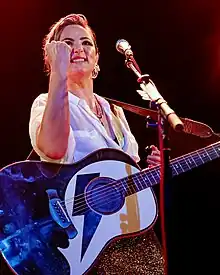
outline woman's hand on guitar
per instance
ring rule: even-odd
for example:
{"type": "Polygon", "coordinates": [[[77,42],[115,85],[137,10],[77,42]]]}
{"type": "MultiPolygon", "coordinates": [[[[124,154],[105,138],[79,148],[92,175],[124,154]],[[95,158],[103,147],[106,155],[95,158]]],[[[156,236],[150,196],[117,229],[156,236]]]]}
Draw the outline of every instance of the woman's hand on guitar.
{"type": "Polygon", "coordinates": [[[151,168],[152,167],[160,164],[161,158],[159,149],[154,145],[150,145],[152,146],[146,148],[145,150],[148,151],[150,151],[150,155],[149,153],[147,157],[148,168],[151,168]]]}

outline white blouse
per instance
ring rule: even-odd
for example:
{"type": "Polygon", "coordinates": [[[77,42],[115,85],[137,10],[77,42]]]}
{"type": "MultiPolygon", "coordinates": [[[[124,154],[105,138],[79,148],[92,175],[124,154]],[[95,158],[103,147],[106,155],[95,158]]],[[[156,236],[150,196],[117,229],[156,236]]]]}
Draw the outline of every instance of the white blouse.
{"type": "MultiPolygon", "coordinates": [[[[68,95],[69,99],[70,119],[70,130],[68,142],[68,147],[65,156],[59,160],[53,160],[44,155],[37,147],[36,141],[37,131],[41,123],[48,95],[47,93],[41,94],[35,99],[32,105],[29,126],[29,133],[33,149],[37,152],[43,162],[44,161],[55,162],[69,164],[80,160],[92,152],[102,148],[113,148],[122,150],[133,158],[138,163],[140,159],[138,153],[138,145],[131,131],[126,119],[122,108],[117,106],[116,108],[118,119],[123,136],[122,140],[118,139],[119,143],[113,140],[109,135],[105,128],[97,117],[90,109],[85,100],[81,99],[69,92],[68,95]]],[[[114,126],[114,115],[111,110],[109,103],[102,97],[96,94],[95,94],[104,111],[110,126],[111,130],[117,136],[117,132],[114,126]]]]}

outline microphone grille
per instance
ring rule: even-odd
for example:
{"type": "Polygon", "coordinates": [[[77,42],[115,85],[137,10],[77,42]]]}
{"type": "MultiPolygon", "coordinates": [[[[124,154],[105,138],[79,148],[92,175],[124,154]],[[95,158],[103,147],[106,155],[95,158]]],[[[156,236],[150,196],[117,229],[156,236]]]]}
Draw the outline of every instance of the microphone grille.
{"type": "Polygon", "coordinates": [[[129,44],[125,39],[119,39],[116,43],[116,47],[117,51],[123,54],[124,54],[124,52],[128,49],[130,49],[130,45],[129,44]]]}

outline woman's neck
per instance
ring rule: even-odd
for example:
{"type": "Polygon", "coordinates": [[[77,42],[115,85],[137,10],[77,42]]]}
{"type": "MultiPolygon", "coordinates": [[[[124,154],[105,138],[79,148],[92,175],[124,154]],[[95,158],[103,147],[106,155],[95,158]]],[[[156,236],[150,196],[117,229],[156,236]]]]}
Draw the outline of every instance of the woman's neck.
{"type": "Polygon", "coordinates": [[[93,110],[95,106],[95,98],[93,92],[93,80],[89,79],[85,80],[87,81],[82,81],[74,82],[69,80],[67,81],[67,85],[68,91],[80,98],[85,100],[89,106],[91,110],[93,110]]]}

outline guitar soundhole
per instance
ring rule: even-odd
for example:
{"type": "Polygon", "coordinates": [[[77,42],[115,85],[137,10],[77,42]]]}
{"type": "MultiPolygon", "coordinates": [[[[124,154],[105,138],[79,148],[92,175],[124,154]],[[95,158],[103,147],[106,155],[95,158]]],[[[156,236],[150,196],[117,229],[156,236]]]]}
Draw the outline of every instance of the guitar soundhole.
{"type": "Polygon", "coordinates": [[[121,185],[117,184],[113,179],[105,177],[100,177],[92,180],[88,185],[85,190],[85,198],[88,205],[92,210],[99,213],[103,215],[109,215],[115,213],[121,209],[124,204],[125,197],[121,185]]]}

